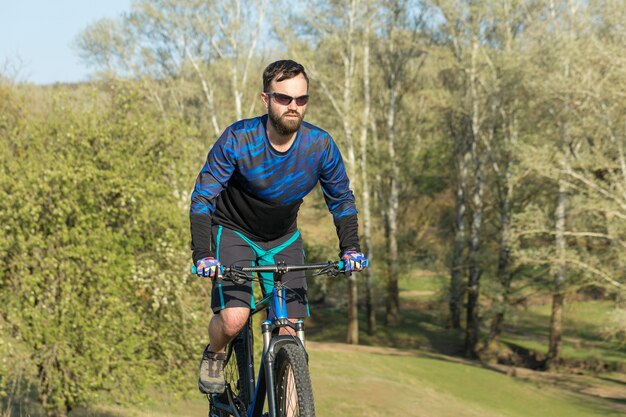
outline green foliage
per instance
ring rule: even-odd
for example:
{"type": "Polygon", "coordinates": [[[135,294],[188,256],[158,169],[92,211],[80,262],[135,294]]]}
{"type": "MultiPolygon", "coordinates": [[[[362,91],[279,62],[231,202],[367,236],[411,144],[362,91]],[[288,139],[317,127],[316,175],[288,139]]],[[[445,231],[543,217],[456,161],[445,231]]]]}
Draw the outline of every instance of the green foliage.
{"type": "Polygon", "coordinates": [[[39,397],[50,415],[62,415],[78,405],[88,403],[102,391],[108,391],[121,400],[130,400],[146,383],[178,381],[200,333],[195,329],[198,304],[187,296],[190,284],[187,271],[186,200],[189,172],[185,166],[189,158],[192,142],[187,137],[194,133],[176,119],[162,119],[151,112],[135,89],[121,85],[100,91],[94,89],[81,92],[84,100],[81,106],[65,94],[56,95],[45,118],[15,119],[0,131],[3,155],[0,183],[0,222],[5,232],[0,242],[0,302],[8,333],[26,345],[37,369],[39,397]]]}
{"type": "Polygon", "coordinates": [[[614,294],[624,292],[624,239],[626,235],[624,206],[625,172],[623,123],[617,121],[623,115],[626,102],[615,94],[614,86],[626,83],[626,73],[615,65],[615,59],[624,55],[616,43],[617,27],[612,26],[614,1],[601,5],[593,3],[580,10],[565,7],[560,11],[562,19],[549,18],[549,27],[537,23],[529,30],[528,42],[535,47],[529,50],[531,64],[527,70],[537,74],[526,86],[533,99],[524,111],[527,121],[525,139],[517,148],[519,159],[518,171],[526,176],[526,188],[536,187],[537,193],[515,216],[517,263],[548,266],[553,276],[560,260],[564,261],[568,272],[567,287],[572,291],[584,286],[599,286],[614,294]],[[565,233],[566,251],[556,254],[554,216],[558,183],[563,186],[567,196],[565,233]],[[598,55],[592,64],[588,60],[589,55],[598,55]]]}

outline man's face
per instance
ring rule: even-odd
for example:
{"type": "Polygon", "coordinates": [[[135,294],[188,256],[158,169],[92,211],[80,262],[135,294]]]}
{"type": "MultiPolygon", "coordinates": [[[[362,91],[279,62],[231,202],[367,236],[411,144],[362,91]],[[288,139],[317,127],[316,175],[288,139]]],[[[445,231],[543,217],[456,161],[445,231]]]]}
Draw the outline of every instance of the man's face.
{"type": "MultiPolygon", "coordinates": [[[[269,118],[273,126],[279,134],[286,136],[297,132],[305,115],[307,104],[298,105],[297,100],[292,100],[287,104],[281,104],[280,101],[286,101],[281,95],[297,98],[308,95],[306,78],[301,74],[295,77],[278,82],[273,80],[270,84],[268,94],[264,93],[262,95],[263,101],[267,108],[269,118]]],[[[300,101],[306,101],[301,99],[300,101]]]]}

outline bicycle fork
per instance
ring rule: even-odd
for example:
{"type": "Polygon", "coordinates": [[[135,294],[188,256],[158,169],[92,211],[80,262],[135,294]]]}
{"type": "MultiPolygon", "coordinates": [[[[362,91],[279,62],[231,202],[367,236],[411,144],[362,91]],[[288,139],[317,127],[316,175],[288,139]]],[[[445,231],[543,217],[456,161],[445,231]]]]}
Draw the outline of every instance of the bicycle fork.
{"type": "Polygon", "coordinates": [[[277,353],[283,345],[296,342],[305,350],[304,325],[303,320],[298,320],[295,324],[290,322],[287,315],[285,294],[286,296],[286,290],[283,288],[273,291],[278,291],[277,296],[273,297],[273,307],[270,311],[274,313],[266,320],[262,324],[263,350],[263,357],[264,373],[266,384],[269,413],[269,417],[277,417],[276,402],[276,384],[274,372],[275,358],[277,353]],[[282,336],[272,337],[272,331],[278,327],[290,327],[295,330],[297,337],[295,340],[292,336],[282,336]]]}

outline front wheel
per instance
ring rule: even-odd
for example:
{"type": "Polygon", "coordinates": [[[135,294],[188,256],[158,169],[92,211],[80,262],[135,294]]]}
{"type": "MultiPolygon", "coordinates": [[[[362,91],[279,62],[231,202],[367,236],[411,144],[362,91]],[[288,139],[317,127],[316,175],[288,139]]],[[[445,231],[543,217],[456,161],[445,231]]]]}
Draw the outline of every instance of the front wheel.
{"type": "Polygon", "coordinates": [[[277,355],[275,368],[276,370],[276,397],[277,413],[278,417],[292,417],[296,416],[311,417],[315,416],[314,404],[310,378],[306,356],[304,351],[300,346],[293,344],[287,344],[280,349],[277,355]]]}

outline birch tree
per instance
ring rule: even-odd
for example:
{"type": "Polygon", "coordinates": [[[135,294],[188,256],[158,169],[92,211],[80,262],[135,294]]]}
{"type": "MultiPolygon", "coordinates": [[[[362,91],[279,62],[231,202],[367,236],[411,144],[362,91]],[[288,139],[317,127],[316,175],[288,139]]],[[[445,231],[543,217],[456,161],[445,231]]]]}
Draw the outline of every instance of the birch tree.
{"type": "Polygon", "coordinates": [[[497,105],[493,96],[495,80],[486,78],[487,57],[484,46],[485,41],[484,34],[489,32],[489,22],[485,20],[486,6],[472,1],[440,1],[435,2],[445,21],[441,28],[442,39],[449,48],[453,59],[453,67],[448,70],[447,85],[451,95],[451,104],[447,115],[455,144],[457,169],[455,221],[455,235],[452,249],[450,299],[451,327],[460,328],[462,303],[465,293],[467,298],[466,309],[466,329],[465,351],[468,356],[474,356],[479,342],[480,317],[479,308],[480,280],[483,270],[480,259],[485,202],[487,145],[495,131],[497,105]],[[461,280],[464,263],[467,267],[467,285],[463,287],[461,280]],[[465,244],[467,244],[467,258],[463,257],[465,244]]]}
{"type": "Polygon", "coordinates": [[[537,15],[536,10],[532,3],[504,1],[491,3],[490,25],[493,29],[487,39],[493,48],[489,56],[488,70],[494,83],[494,92],[498,106],[496,111],[497,129],[487,143],[488,168],[493,178],[494,197],[493,202],[499,237],[497,263],[495,270],[496,290],[490,313],[492,317],[485,351],[488,355],[497,352],[499,338],[502,334],[507,312],[515,302],[514,297],[515,290],[513,281],[515,277],[520,275],[520,269],[514,266],[511,258],[513,242],[512,217],[526,198],[528,191],[519,186],[525,174],[520,170],[516,150],[519,146],[519,138],[527,120],[528,109],[527,102],[531,98],[525,86],[530,76],[529,71],[524,68],[529,57],[525,49],[528,41],[526,33],[537,15]]]}
{"type": "MultiPolygon", "coordinates": [[[[368,0],[352,0],[348,2],[339,2],[311,0],[305,3],[305,10],[315,9],[320,12],[313,16],[307,13],[288,16],[289,20],[298,22],[301,32],[307,35],[296,41],[292,40],[292,30],[277,30],[278,34],[290,48],[295,57],[303,62],[308,72],[329,104],[341,130],[338,139],[345,149],[347,169],[357,195],[362,197],[359,201],[359,207],[364,215],[360,217],[364,222],[364,252],[372,262],[371,223],[367,158],[368,132],[371,105],[369,88],[369,34],[373,23],[371,17],[375,4],[368,0]],[[316,45],[313,50],[306,47],[307,37],[312,38],[316,45]]],[[[358,343],[358,304],[357,275],[351,275],[348,279],[348,327],[346,339],[348,343],[358,343]]],[[[368,329],[371,334],[375,326],[375,317],[371,299],[372,278],[369,270],[365,270],[368,318],[368,329]]]]}
{"type": "Polygon", "coordinates": [[[389,0],[381,3],[379,10],[379,35],[376,43],[375,60],[380,72],[383,88],[378,91],[377,101],[382,103],[380,118],[386,144],[385,180],[379,185],[385,198],[383,219],[385,224],[387,280],[386,317],[387,324],[396,326],[399,322],[399,293],[398,210],[400,197],[402,156],[397,151],[402,143],[412,142],[419,134],[419,128],[411,125],[412,129],[401,128],[404,106],[403,97],[414,85],[415,77],[425,59],[425,40],[423,34],[417,5],[411,1],[401,0],[389,0]]]}

